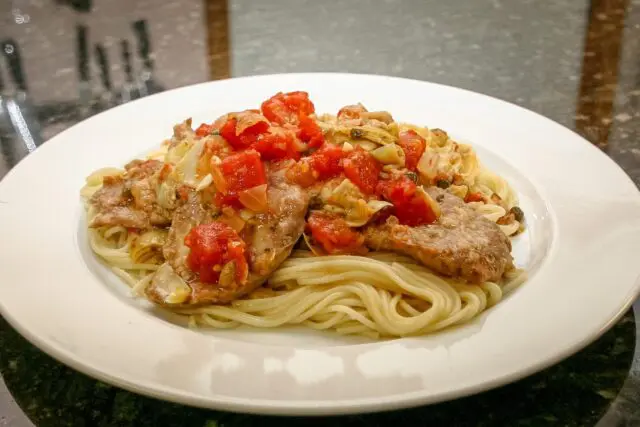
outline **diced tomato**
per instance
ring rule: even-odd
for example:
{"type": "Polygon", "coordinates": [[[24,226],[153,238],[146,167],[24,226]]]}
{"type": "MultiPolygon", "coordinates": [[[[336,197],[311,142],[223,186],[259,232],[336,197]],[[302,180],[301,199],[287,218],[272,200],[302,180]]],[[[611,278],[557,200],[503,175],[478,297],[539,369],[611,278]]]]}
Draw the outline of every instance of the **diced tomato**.
{"type": "Polygon", "coordinates": [[[303,141],[308,143],[308,148],[317,148],[321,146],[324,142],[324,137],[323,133],[321,129],[318,125],[315,120],[307,116],[302,116],[300,119],[299,128],[297,136],[303,141]]]}
{"type": "Polygon", "coordinates": [[[216,164],[212,163],[212,173],[218,193],[216,193],[216,202],[221,205],[241,206],[237,201],[240,192],[259,185],[266,184],[266,173],[259,153],[254,150],[246,150],[241,152],[235,153],[223,159],[220,164],[216,164]]]}
{"type": "Polygon", "coordinates": [[[203,137],[210,134],[214,130],[213,126],[205,123],[203,123],[197,128],[195,132],[197,136],[202,137],[203,137]]]}
{"type": "Polygon", "coordinates": [[[227,120],[220,130],[220,135],[235,149],[242,149],[246,148],[250,145],[250,141],[244,141],[241,137],[236,135],[237,119],[233,118],[228,118],[227,120]]]}
{"type": "Polygon", "coordinates": [[[286,123],[293,124],[299,123],[300,118],[314,113],[315,109],[313,104],[309,99],[307,92],[299,91],[286,93],[279,93],[264,102],[261,107],[262,114],[270,121],[282,125],[286,123]]]}
{"type": "Polygon", "coordinates": [[[400,133],[399,138],[399,144],[405,154],[405,167],[410,170],[415,170],[420,159],[426,148],[426,141],[413,130],[408,130],[408,131],[400,133]]]}
{"type": "Polygon", "coordinates": [[[347,178],[360,188],[362,192],[368,195],[374,193],[379,179],[379,175],[382,169],[380,164],[371,154],[360,147],[355,147],[357,148],[350,152],[344,160],[344,172],[347,178]]]}
{"type": "Polygon", "coordinates": [[[239,235],[230,226],[220,222],[214,222],[207,224],[201,224],[191,229],[184,240],[185,245],[191,249],[187,259],[187,264],[190,269],[199,274],[201,282],[214,284],[218,282],[222,267],[229,262],[235,262],[235,281],[239,284],[245,282],[248,275],[248,266],[245,255],[246,245],[239,235]]]}
{"type": "Polygon", "coordinates": [[[260,153],[264,160],[299,159],[301,155],[300,151],[296,146],[296,137],[291,130],[275,126],[272,126],[269,131],[257,136],[255,142],[250,146],[260,153]]]}
{"type": "Polygon", "coordinates": [[[266,132],[269,128],[269,124],[265,121],[259,121],[252,125],[243,129],[240,134],[237,133],[238,119],[234,117],[230,117],[222,127],[220,130],[220,134],[234,149],[239,150],[247,149],[254,143],[257,141],[258,136],[266,132]]]}
{"type": "Polygon", "coordinates": [[[482,193],[477,192],[475,193],[468,193],[465,197],[464,199],[465,203],[476,202],[483,202],[484,200],[482,193]]]}
{"type": "Polygon", "coordinates": [[[416,183],[405,177],[400,177],[390,180],[380,181],[377,187],[377,193],[394,205],[394,214],[403,225],[415,226],[432,223],[437,220],[437,216],[425,198],[418,193],[416,183]]]}
{"type": "Polygon", "coordinates": [[[350,228],[347,224],[345,220],[337,216],[322,212],[315,211],[309,216],[307,224],[313,238],[317,243],[321,244],[324,250],[329,254],[346,253],[363,253],[367,251],[364,247],[364,236],[360,233],[350,228]]]}
{"type": "Polygon", "coordinates": [[[324,143],[319,149],[309,156],[304,158],[289,168],[286,175],[290,182],[296,183],[304,188],[312,185],[318,180],[324,181],[339,175],[343,172],[342,162],[345,154],[341,147],[328,143],[324,143]]]}
{"type": "Polygon", "coordinates": [[[318,173],[311,165],[310,157],[306,157],[292,165],[286,172],[286,177],[289,182],[297,184],[304,188],[308,187],[314,184],[318,177],[318,173]]]}
{"type": "Polygon", "coordinates": [[[330,143],[324,143],[322,147],[315,152],[310,156],[311,166],[318,174],[318,178],[321,180],[325,180],[339,175],[343,170],[342,162],[344,158],[345,154],[341,147],[330,143]]]}

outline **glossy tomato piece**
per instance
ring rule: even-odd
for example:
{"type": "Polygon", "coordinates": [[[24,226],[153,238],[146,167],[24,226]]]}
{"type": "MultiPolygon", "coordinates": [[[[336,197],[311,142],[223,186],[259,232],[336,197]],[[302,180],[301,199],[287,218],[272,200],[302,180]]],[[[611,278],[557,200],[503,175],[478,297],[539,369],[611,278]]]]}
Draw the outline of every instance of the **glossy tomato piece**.
{"type": "Polygon", "coordinates": [[[311,186],[317,181],[318,173],[311,167],[310,157],[306,157],[290,166],[286,172],[286,177],[289,182],[299,185],[304,188],[311,186]]]}
{"type": "Polygon", "coordinates": [[[289,168],[287,175],[288,180],[303,187],[309,187],[319,180],[324,181],[340,175],[343,171],[342,163],[345,153],[341,147],[326,142],[322,147],[309,156],[305,157],[289,168]]]}
{"type": "Polygon", "coordinates": [[[371,154],[360,147],[357,147],[348,154],[343,163],[345,176],[361,189],[362,193],[369,195],[375,192],[382,166],[371,154]]]}
{"type": "Polygon", "coordinates": [[[272,126],[268,131],[258,136],[251,147],[260,153],[264,160],[300,159],[301,152],[296,145],[296,136],[292,131],[280,127],[272,126]]]}
{"type": "Polygon", "coordinates": [[[266,132],[269,128],[269,124],[265,121],[259,121],[249,126],[242,129],[240,134],[238,134],[238,119],[234,117],[229,117],[220,130],[220,135],[236,150],[241,150],[246,149],[256,142],[258,136],[266,132]]]}
{"type": "Polygon", "coordinates": [[[315,110],[313,103],[309,100],[308,93],[300,91],[285,93],[279,93],[264,102],[261,107],[262,114],[270,121],[281,125],[286,124],[298,124],[301,117],[313,114],[315,110]]]}
{"type": "Polygon", "coordinates": [[[420,159],[426,148],[426,141],[412,129],[404,132],[400,133],[398,142],[405,154],[405,167],[410,170],[414,171],[415,170],[420,159]]]}
{"type": "Polygon", "coordinates": [[[191,270],[199,275],[201,281],[205,283],[217,283],[223,266],[229,262],[236,262],[236,274],[235,278],[237,283],[243,283],[246,279],[248,272],[248,267],[245,255],[246,245],[237,233],[229,226],[219,221],[207,224],[202,224],[192,228],[185,238],[184,244],[191,249],[187,259],[187,265],[191,270]]]}
{"type": "Polygon", "coordinates": [[[427,201],[417,190],[417,186],[414,182],[407,178],[397,178],[392,180],[380,181],[377,187],[377,193],[394,205],[394,214],[402,224],[410,226],[416,226],[433,223],[437,218],[437,216],[427,201]]]}
{"type": "Polygon", "coordinates": [[[308,219],[307,226],[315,242],[319,243],[327,253],[331,254],[346,253],[363,253],[367,251],[364,247],[364,238],[362,234],[350,228],[343,218],[334,215],[319,211],[313,211],[308,219]]]}
{"type": "Polygon", "coordinates": [[[307,143],[308,148],[318,148],[323,144],[325,140],[324,135],[321,129],[314,119],[307,116],[302,116],[299,123],[298,128],[298,132],[297,136],[303,141],[307,143]]]}
{"type": "Polygon", "coordinates": [[[337,176],[343,172],[343,164],[342,164],[345,154],[341,147],[330,143],[325,143],[315,152],[310,157],[310,165],[317,173],[318,179],[325,180],[337,176]]]}
{"type": "Polygon", "coordinates": [[[221,163],[217,166],[224,181],[223,188],[219,189],[224,195],[234,197],[241,191],[266,183],[266,173],[259,153],[254,150],[247,150],[241,152],[235,153],[223,159],[221,163]]]}

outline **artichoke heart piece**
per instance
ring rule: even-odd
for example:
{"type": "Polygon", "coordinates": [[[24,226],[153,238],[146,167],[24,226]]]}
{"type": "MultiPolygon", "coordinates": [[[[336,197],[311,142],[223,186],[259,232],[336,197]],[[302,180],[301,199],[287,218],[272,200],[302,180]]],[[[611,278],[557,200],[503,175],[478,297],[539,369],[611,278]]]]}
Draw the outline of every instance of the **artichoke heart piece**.
{"type": "Polygon", "coordinates": [[[441,216],[441,212],[440,205],[426,192],[422,186],[418,186],[417,189],[418,194],[420,194],[425,200],[429,205],[434,213],[436,218],[438,218],[441,216]]]}
{"type": "Polygon", "coordinates": [[[376,213],[385,207],[392,205],[388,202],[376,200],[371,200],[367,202],[359,189],[353,182],[348,179],[344,179],[333,191],[328,200],[328,204],[324,206],[324,210],[331,212],[344,214],[346,223],[351,227],[360,227],[366,224],[373,216],[376,213]]]}
{"type": "Polygon", "coordinates": [[[190,148],[177,164],[172,173],[178,181],[194,187],[198,184],[197,175],[197,165],[203,150],[205,141],[204,139],[200,139],[190,148]]]}
{"type": "Polygon", "coordinates": [[[174,271],[169,264],[163,263],[154,274],[151,282],[145,290],[145,293],[155,301],[161,301],[165,304],[170,305],[179,305],[185,303],[190,298],[192,291],[185,281],[177,274],[174,271]]]}
{"type": "Polygon", "coordinates": [[[464,199],[466,196],[468,192],[468,187],[465,185],[452,185],[448,187],[448,191],[452,194],[462,199],[464,199]]]}
{"type": "Polygon", "coordinates": [[[171,164],[177,164],[184,156],[194,144],[194,140],[190,138],[188,139],[184,139],[168,149],[165,155],[164,162],[171,164]]]}
{"type": "Polygon", "coordinates": [[[352,145],[355,146],[359,147],[365,150],[366,151],[370,152],[374,150],[379,147],[379,145],[375,143],[368,140],[360,139],[358,140],[350,140],[352,145]]]}
{"type": "Polygon", "coordinates": [[[334,188],[327,200],[331,204],[339,206],[347,209],[356,201],[365,197],[360,190],[353,182],[346,178],[335,188],[334,188]]]}
{"type": "Polygon", "coordinates": [[[162,253],[162,249],[166,242],[168,233],[164,230],[154,229],[145,232],[132,240],[130,254],[131,259],[136,263],[149,264],[161,264],[164,260],[162,253]]]}
{"type": "Polygon", "coordinates": [[[361,139],[368,140],[377,144],[382,145],[391,144],[397,141],[397,137],[391,132],[387,130],[380,128],[372,126],[364,125],[366,126],[357,126],[351,127],[349,132],[350,138],[356,140],[361,139]]]}
{"type": "Polygon", "coordinates": [[[157,202],[160,207],[167,209],[172,209],[176,207],[177,197],[176,193],[177,189],[177,183],[172,179],[168,179],[158,185],[156,192],[157,202]]]}
{"type": "Polygon", "coordinates": [[[347,224],[351,227],[360,227],[366,225],[376,213],[385,208],[393,205],[389,202],[377,200],[371,200],[367,202],[361,199],[349,210],[348,209],[345,219],[347,224]]]}
{"type": "Polygon", "coordinates": [[[236,265],[235,261],[230,261],[223,266],[221,270],[218,282],[220,286],[225,287],[229,287],[235,283],[236,277],[236,265]]]}
{"type": "Polygon", "coordinates": [[[401,147],[396,144],[388,144],[373,150],[371,154],[381,163],[385,165],[391,165],[401,167],[405,166],[405,154],[401,147]]]}

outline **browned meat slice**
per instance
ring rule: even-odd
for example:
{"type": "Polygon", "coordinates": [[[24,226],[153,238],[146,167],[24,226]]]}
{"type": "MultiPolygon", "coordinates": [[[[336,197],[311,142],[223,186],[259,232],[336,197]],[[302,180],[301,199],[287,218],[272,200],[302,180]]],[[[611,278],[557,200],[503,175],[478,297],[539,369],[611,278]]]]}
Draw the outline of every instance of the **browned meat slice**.
{"type": "Polygon", "coordinates": [[[250,245],[250,265],[253,272],[258,275],[266,277],[278,267],[289,255],[294,245],[300,237],[304,229],[305,223],[305,216],[309,200],[307,193],[297,185],[290,184],[285,177],[285,169],[271,171],[269,175],[269,186],[267,192],[269,207],[268,213],[258,215],[255,222],[249,226],[249,237],[246,242],[250,245]]]}
{"type": "Polygon", "coordinates": [[[121,225],[125,227],[142,228],[147,228],[152,225],[165,226],[170,223],[170,213],[158,206],[156,202],[156,189],[160,172],[163,166],[162,162],[151,160],[146,161],[136,160],[125,165],[125,172],[123,176],[104,176],[102,188],[93,195],[90,202],[96,209],[97,213],[90,225],[92,227],[121,225]]]}
{"type": "Polygon", "coordinates": [[[194,226],[215,221],[217,210],[210,205],[204,205],[197,195],[192,195],[187,203],[176,210],[169,233],[168,241],[163,251],[166,262],[156,273],[146,291],[148,298],[158,304],[169,306],[179,306],[227,303],[243,296],[262,285],[267,278],[289,255],[294,245],[301,235],[304,227],[304,219],[308,203],[308,197],[300,187],[285,182],[283,170],[273,171],[269,172],[268,202],[270,208],[267,213],[256,215],[244,228],[240,234],[248,247],[249,257],[249,275],[245,283],[209,284],[200,282],[197,274],[190,270],[186,263],[189,250],[184,243],[185,237],[194,226]]]}
{"type": "Polygon", "coordinates": [[[509,238],[501,231],[497,225],[483,217],[457,197],[449,194],[437,188],[429,188],[426,192],[440,203],[442,214],[436,223],[415,227],[400,225],[395,217],[389,218],[385,224],[368,226],[365,231],[366,244],[374,250],[389,250],[410,256],[437,272],[447,276],[457,277],[473,283],[499,280],[505,272],[513,268],[513,259],[511,255],[511,244],[509,238]]]}

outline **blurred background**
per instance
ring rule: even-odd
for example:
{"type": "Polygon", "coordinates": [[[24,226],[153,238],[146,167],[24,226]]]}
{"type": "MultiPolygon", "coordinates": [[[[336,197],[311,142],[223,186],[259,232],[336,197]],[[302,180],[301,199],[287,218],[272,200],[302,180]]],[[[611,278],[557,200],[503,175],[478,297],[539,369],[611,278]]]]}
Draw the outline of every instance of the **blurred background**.
{"type": "MultiPolygon", "coordinates": [[[[557,0],[549,3],[532,0],[450,0],[446,2],[418,0],[362,0],[353,2],[300,0],[253,1],[249,0],[183,0],[179,1],[125,0],[4,0],[0,2],[0,39],[3,56],[0,60],[0,92],[2,96],[0,128],[4,148],[20,138],[27,151],[76,122],[112,106],[159,91],[210,80],[246,75],[289,72],[328,71],[383,74],[433,81],[481,92],[524,106],[575,129],[603,148],[613,144],[613,154],[634,178],[638,178],[635,168],[618,155],[619,149],[637,159],[638,153],[615,142],[638,138],[638,106],[640,71],[640,3],[636,0],[557,0]],[[616,122],[634,122],[618,132],[616,122]],[[19,108],[24,120],[14,118],[19,108]]],[[[4,161],[0,163],[0,177],[26,152],[21,147],[10,150],[3,148],[4,161]]]]}

